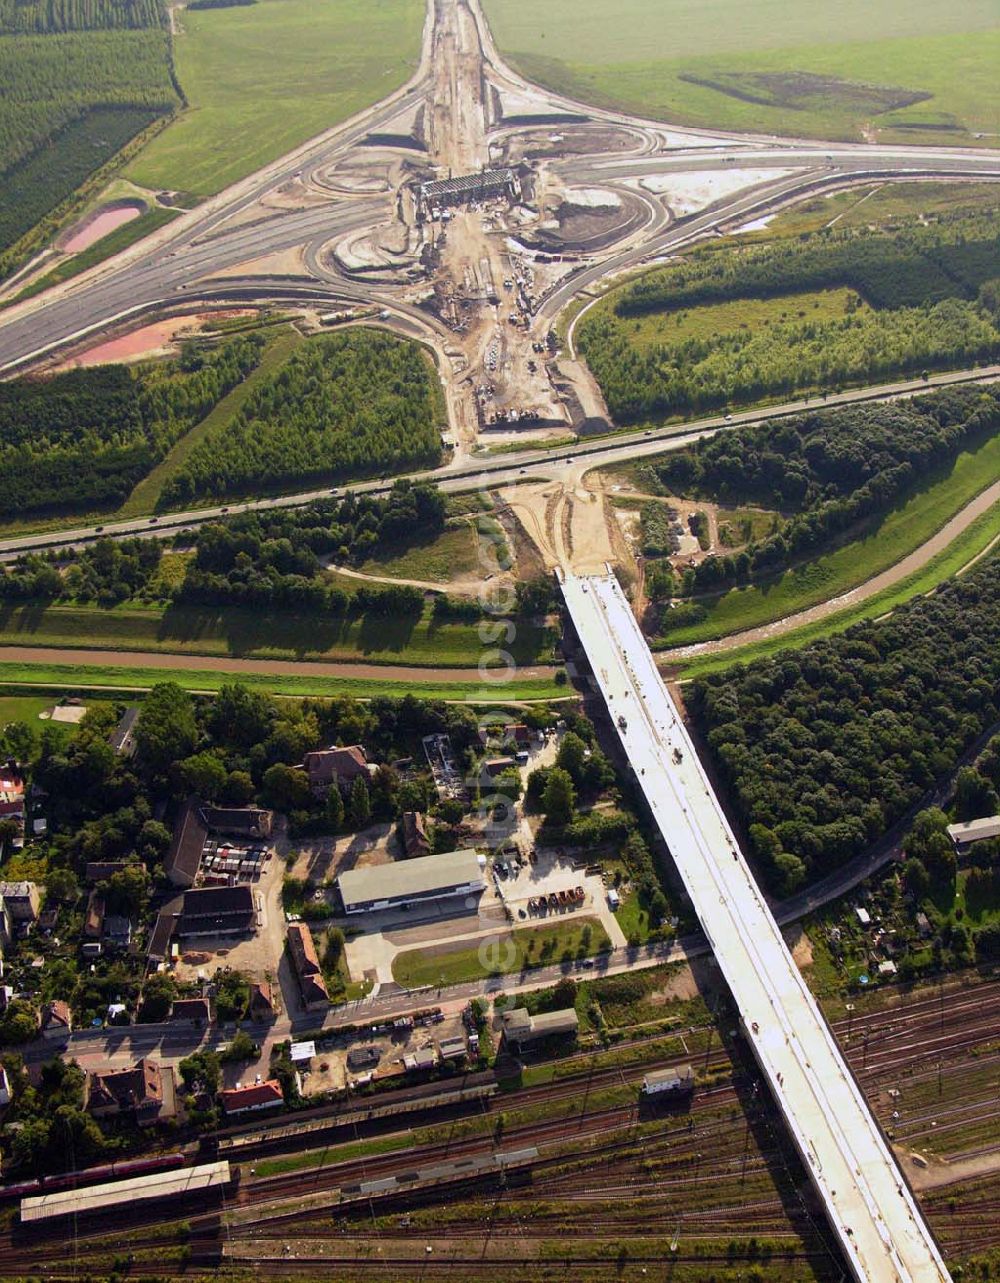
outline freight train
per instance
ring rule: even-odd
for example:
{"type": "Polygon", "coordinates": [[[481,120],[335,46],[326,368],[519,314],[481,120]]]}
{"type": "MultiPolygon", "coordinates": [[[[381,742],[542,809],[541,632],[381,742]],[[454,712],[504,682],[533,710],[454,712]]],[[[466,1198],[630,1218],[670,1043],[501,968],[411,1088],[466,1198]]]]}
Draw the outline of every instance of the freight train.
{"type": "Polygon", "coordinates": [[[140,1176],[149,1173],[181,1167],[185,1162],[185,1156],[177,1151],[169,1154],[118,1161],[73,1172],[43,1177],[0,1187],[0,1200],[6,1200],[95,1184],[140,1176]]]}

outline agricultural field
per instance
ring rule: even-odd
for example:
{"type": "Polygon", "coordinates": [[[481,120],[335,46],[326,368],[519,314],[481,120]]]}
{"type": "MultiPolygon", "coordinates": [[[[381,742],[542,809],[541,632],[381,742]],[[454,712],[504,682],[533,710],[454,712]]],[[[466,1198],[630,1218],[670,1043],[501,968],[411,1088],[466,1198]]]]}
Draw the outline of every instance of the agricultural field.
{"type": "Polygon", "coordinates": [[[946,8],[926,0],[888,0],[874,9],[860,0],[825,0],[791,10],[782,0],[765,0],[751,7],[732,0],[626,0],[612,8],[598,0],[552,0],[541,10],[529,0],[485,0],[485,10],[500,49],[526,77],[583,101],[689,126],[805,137],[994,146],[1000,136],[1000,107],[995,90],[995,68],[1000,57],[1000,17],[990,0],[960,0],[946,8]]]}
{"type": "Polygon", "coordinates": [[[84,368],[40,380],[23,378],[0,385],[0,470],[6,478],[0,501],[0,515],[10,518],[42,513],[105,511],[120,505],[172,446],[257,366],[265,341],[253,334],[232,339],[213,349],[189,343],[176,361],[84,368]]]}
{"type": "Polygon", "coordinates": [[[3,86],[3,111],[0,115],[0,177],[5,195],[0,212],[0,275],[15,265],[81,203],[78,199],[51,218],[54,211],[154,121],[178,108],[179,99],[171,77],[169,36],[164,11],[158,0],[121,5],[109,0],[75,0],[56,6],[31,1],[0,5],[0,82],[3,86]],[[34,237],[28,235],[41,221],[43,225],[34,237]]]}
{"type": "Polygon", "coordinates": [[[815,394],[922,371],[960,368],[994,358],[1000,350],[1000,303],[994,297],[1000,239],[995,213],[960,212],[935,218],[928,226],[914,220],[892,229],[853,228],[747,245],[732,241],[696,251],[671,266],[638,276],[602,298],[577,325],[578,346],[601,386],[612,414],[619,423],[661,421],[734,405],[751,405],[797,393],[815,394]]]}
{"type": "Polygon", "coordinates": [[[192,501],[273,490],[288,486],[390,473],[439,463],[441,452],[441,428],[435,395],[436,379],[427,356],[418,345],[378,331],[360,329],[316,338],[298,348],[280,370],[257,387],[237,415],[207,433],[162,489],[163,505],[185,506],[192,501]]]}
{"type": "Polygon", "coordinates": [[[371,0],[360,6],[345,0],[261,0],[253,5],[183,12],[174,50],[177,76],[190,106],[130,164],[128,174],[139,186],[181,191],[198,200],[216,192],[389,94],[413,74],[418,60],[424,9],[420,0],[371,0]]]}

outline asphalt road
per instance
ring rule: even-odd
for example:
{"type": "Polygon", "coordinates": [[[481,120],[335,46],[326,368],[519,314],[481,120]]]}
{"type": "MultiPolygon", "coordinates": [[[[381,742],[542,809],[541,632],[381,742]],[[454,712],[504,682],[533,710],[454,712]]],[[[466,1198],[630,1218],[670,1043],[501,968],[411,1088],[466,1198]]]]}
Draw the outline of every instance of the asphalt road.
{"type": "MultiPolygon", "coordinates": [[[[434,481],[446,493],[466,492],[480,486],[491,488],[554,477],[568,465],[583,461],[596,467],[631,461],[681,447],[700,437],[747,424],[759,423],[809,409],[914,395],[931,388],[959,382],[984,381],[1000,378],[1000,364],[940,374],[925,380],[907,380],[831,394],[826,399],[797,399],[764,409],[715,416],[641,432],[628,432],[551,449],[524,450],[412,474],[410,479],[434,481]]],[[[166,538],[237,512],[286,507],[300,507],[337,493],[387,493],[394,481],[382,479],[305,491],[269,499],[261,499],[171,513],[158,518],[145,518],[0,539],[0,562],[12,560],[26,552],[78,546],[102,536],[123,537],[138,535],[166,538]]]]}

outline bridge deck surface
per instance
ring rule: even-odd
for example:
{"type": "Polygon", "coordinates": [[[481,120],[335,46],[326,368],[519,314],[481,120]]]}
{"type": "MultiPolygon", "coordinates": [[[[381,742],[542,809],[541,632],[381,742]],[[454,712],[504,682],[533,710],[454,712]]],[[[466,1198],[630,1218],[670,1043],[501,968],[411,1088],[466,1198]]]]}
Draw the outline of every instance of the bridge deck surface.
{"type": "Polygon", "coordinates": [[[854,1277],[867,1283],[941,1283],[950,1277],[915,1201],[809,990],[746,863],[684,727],[665,688],[623,592],[612,576],[564,577],[563,592],[574,625],[627,754],[743,1019],[746,1036],[789,1126],[804,1163],[824,1203],[854,1277]]]}

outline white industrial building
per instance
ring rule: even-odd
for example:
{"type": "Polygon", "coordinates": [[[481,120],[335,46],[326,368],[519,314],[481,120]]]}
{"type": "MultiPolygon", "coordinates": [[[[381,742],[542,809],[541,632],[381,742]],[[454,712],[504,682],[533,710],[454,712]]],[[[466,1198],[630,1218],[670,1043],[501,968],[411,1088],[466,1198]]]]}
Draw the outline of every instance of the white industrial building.
{"type": "Polygon", "coordinates": [[[996,816],[986,817],[949,825],[947,831],[950,838],[958,851],[976,842],[1000,837],[1000,815],[996,816]]]}
{"type": "Polygon", "coordinates": [[[694,1088],[694,1073],[690,1063],[652,1072],[643,1077],[642,1094],[646,1096],[665,1094],[683,1095],[692,1092],[694,1088]]]}
{"type": "Polygon", "coordinates": [[[575,1009],[571,1008],[531,1015],[525,1008],[513,1008],[502,1013],[502,1022],[505,1041],[521,1046],[549,1037],[574,1035],[578,1032],[579,1022],[575,1009]]]}
{"type": "Polygon", "coordinates": [[[414,905],[456,896],[480,895],[485,889],[485,858],[471,848],[400,861],[385,865],[350,870],[340,874],[336,881],[346,914],[414,905]]]}

